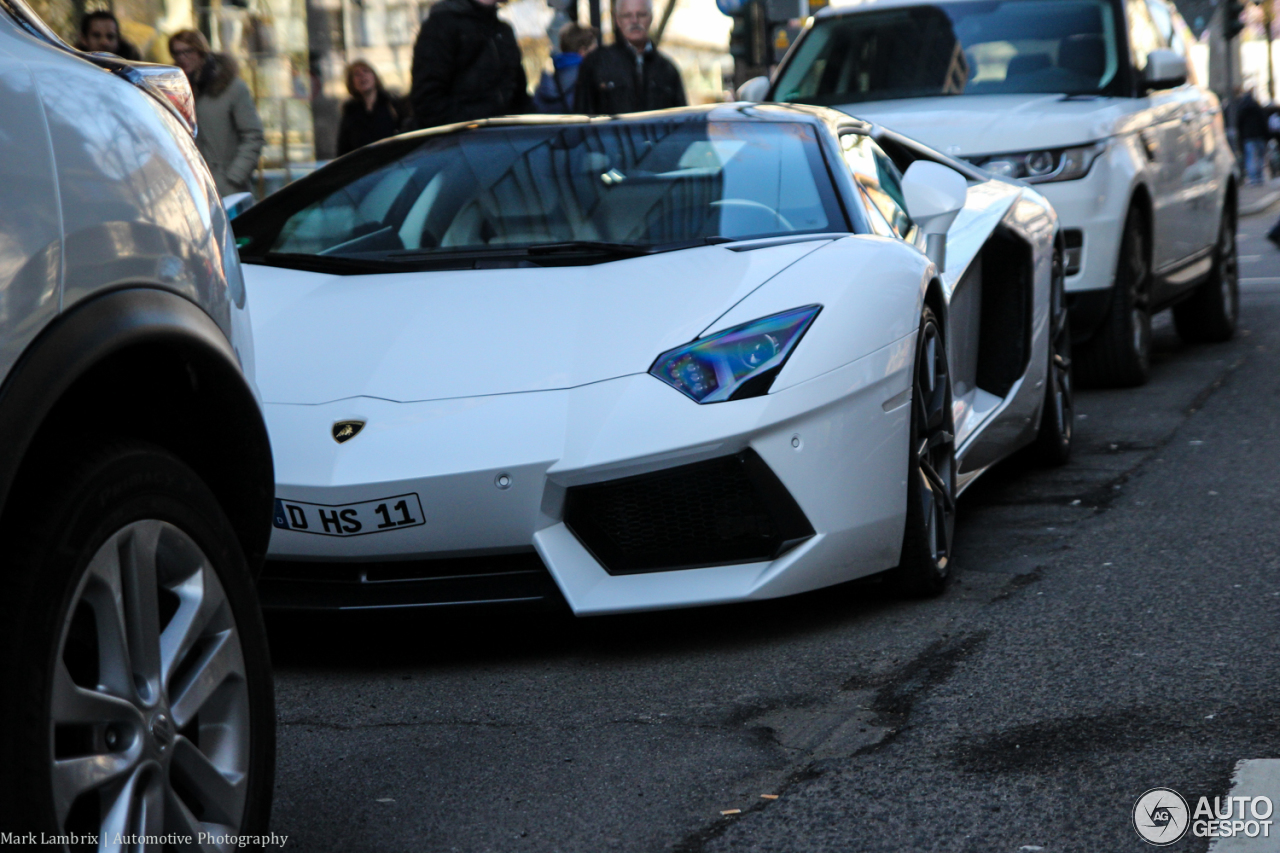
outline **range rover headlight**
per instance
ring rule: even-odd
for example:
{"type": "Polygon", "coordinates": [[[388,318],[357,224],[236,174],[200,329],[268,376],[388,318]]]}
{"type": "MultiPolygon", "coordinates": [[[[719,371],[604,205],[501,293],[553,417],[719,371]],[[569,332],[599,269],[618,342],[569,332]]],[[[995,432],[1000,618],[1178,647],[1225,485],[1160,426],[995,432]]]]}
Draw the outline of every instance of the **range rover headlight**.
{"type": "Polygon", "coordinates": [[[1079,179],[1087,175],[1093,163],[1106,149],[1108,143],[1104,141],[1088,145],[1058,149],[1051,149],[1005,154],[990,155],[966,158],[974,165],[978,166],[998,176],[1022,179],[1032,183],[1053,182],[1079,179]]]}
{"type": "Polygon", "coordinates": [[[767,317],[734,327],[664,353],[656,359],[648,372],[701,404],[764,395],[796,345],[821,309],[820,305],[810,305],[767,317]]]}

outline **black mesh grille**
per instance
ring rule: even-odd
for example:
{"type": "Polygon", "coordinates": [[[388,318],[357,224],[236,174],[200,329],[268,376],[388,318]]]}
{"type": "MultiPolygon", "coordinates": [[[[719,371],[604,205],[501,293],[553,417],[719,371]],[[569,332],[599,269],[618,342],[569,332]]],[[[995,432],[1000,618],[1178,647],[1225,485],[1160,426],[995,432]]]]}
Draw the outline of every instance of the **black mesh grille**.
{"type": "Polygon", "coordinates": [[[812,527],[775,475],[751,449],[740,454],[630,478],[568,489],[565,513],[566,524],[611,574],[627,574],[774,559],[786,546],[813,534],[812,527]]]}

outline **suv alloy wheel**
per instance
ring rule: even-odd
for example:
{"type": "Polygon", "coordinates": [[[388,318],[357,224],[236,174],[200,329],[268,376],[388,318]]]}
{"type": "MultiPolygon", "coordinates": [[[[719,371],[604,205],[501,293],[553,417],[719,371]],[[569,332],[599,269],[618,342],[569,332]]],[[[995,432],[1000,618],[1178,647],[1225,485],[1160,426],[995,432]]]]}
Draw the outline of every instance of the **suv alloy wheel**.
{"type": "Polygon", "coordinates": [[[1151,326],[1149,306],[1150,285],[1149,236],[1144,219],[1136,207],[1131,207],[1126,219],[1109,309],[1102,323],[1092,338],[1080,346],[1076,354],[1076,376],[1081,382],[1096,387],[1130,387],[1142,385],[1148,380],[1150,369],[1151,326]]]}
{"type": "Polygon", "coordinates": [[[190,468],[160,448],[133,442],[101,448],[61,471],[46,471],[45,487],[24,494],[27,511],[5,533],[27,571],[4,616],[17,641],[4,646],[0,671],[16,699],[0,710],[0,723],[16,733],[17,819],[28,831],[97,836],[108,841],[120,835],[261,834],[267,829],[273,782],[275,732],[271,675],[264,630],[248,568],[230,524],[210,491],[190,468]]]}

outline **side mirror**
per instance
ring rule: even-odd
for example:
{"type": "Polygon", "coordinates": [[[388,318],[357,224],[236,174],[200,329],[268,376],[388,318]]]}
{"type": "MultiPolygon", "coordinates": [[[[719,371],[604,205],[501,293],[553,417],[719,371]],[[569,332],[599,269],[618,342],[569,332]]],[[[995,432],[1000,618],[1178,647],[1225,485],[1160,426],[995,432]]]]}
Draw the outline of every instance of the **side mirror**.
{"type": "Polygon", "coordinates": [[[253,195],[248,192],[242,192],[222,197],[222,203],[229,219],[233,219],[254,205],[254,201],[253,195]]]}
{"type": "Polygon", "coordinates": [[[942,272],[945,268],[947,231],[966,203],[968,184],[964,176],[949,167],[928,160],[917,160],[910,165],[903,177],[902,186],[907,212],[926,236],[926,253],[942,272]]]}
{"type": "Polygon", "coordinates": [[[1165,89],[1177,87],[1185,83],[1188,77],[1188,69],[1186,59],[1170,49],[1156,49],[1148,54],[1144,77],[1145,85],[1151,89],[1165,89]]]}
{"type": "Polygon", "coordinates": [[[748,80],[737,89],[736,96],[738,101],[759,102],[763,100],[769,88],[769,78],[765,76],[758,76],[748,80]]]}

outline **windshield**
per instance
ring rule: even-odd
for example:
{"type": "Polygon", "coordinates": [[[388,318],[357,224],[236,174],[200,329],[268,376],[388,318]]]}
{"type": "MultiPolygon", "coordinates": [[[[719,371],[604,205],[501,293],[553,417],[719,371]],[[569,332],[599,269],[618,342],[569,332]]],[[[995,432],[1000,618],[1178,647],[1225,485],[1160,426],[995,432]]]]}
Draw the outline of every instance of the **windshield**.
{"type": "Polygon", "coordinates": [[[1117,48],[1117,14],[1109,0],[1010,0],[984,3],[980,0],[868,11],[821,19],[805,37],[777,83],[775,101],[832,105],[866,101],[949,95],[1056,93],[1075,95],[1119,94],[1121,57],[1117,48]]]}
{"type": "Polygon", "coordinates": [[[235,230],[245,259],[283,254],[397,262],[433,256],[573,247],[598,250],[657,249],[695,242],[846,229],[812,126],[799,123],[683,121],[498,127],[399,140],[359,151],[268,199],[235,220],[235,230]]]}

